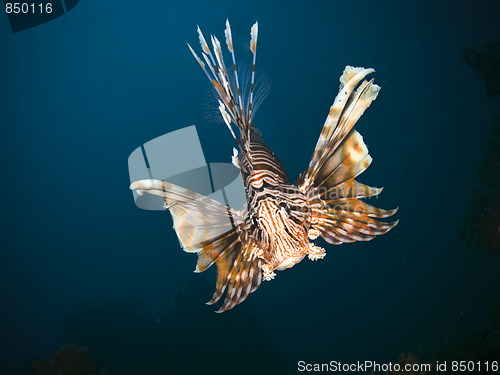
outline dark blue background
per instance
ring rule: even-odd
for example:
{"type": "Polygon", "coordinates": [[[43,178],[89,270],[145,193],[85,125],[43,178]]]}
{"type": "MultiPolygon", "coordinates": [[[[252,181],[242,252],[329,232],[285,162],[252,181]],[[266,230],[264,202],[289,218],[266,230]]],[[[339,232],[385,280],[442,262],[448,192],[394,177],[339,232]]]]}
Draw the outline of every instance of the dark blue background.
{"type": "Polygon", "coordinates": [[[498,1],[371,1],[285,2],[157,1],[82,1],[71,12],[39,27],[12,34],[6,15],[0,16],[0,157],[2,162],[0,260],[0,348],[3,374],[27,374],[29,365],[67,342],[88,345],[100,365],[114,374],[161,374],[207,370],[261,373],[296,373],[297,360],[324,362],[365,360],[396,361],[400,353],[426,343],[442,341],[449,327],[461,324],[481,331],[487,324],[487,306],[498,285],[498,260],[461,245],[457,232],[462,215],[468,208],[492,119],[498,112],[498,100],[488,99],[477,73],[458,59],[466,46],[478,47],[500,37],[498,1]],[[149,139],[196,123],[208,162],[229,162],[233,143],[224,125],[206,121],[202,105],[208,101],[208,82],[185,44],[197,45],[196,25],[222,38],[226,16],[231,20],[237,57],[243,64],[252,61],[248,48],[250,26],[258,19],[260,26],[257,69],[271,77],[273,89],[254,119],[268,144],[282,160],[292,180],[306,168],[328,110],[338,90],[338,79],[345,65],[373,67],[382,92],[357,125],[375,161],[359,180],[373,186],[386,187],[376,205],[386,208],[400,207],[400,224],[388,234],[370,242],[327,247],[327,258],[316,263],[305,261],[262,286],[240,306],[218,316],[202,302],[209,300],[215,283],[215,269],[193,275],[196,257],[181,252],[167,213],[142,211],[134,205],[128,179],[127,160],[129,153],[149,139]]]}

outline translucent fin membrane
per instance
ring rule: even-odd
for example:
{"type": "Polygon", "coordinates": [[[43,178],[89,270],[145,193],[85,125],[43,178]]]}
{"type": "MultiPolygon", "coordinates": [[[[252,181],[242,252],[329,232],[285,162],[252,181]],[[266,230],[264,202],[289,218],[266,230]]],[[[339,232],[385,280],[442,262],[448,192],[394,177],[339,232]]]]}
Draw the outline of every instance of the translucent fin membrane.
{"type": "Polygon", "coordinates": [[[200,58],[189,44],[188,45],[191,52],[209,79],[219,98],[219,111],[225,123],[235,140],[240,146],[246,142],[249,136],[252,118],[252,114],[255,110],[254,98],[256,53],[258,32],[258,25],[257,21],[252,27],[251,32],[250,46],[253,56],[250,90],[248,104],[245,105],[244,99],[240,85],[240,79],[238,73],[230,23],[227,19],[224,34],[227,48],[231,55],[233,64],[232,69],[228,69],[225,62],[220,41],[213,35],[210,36],[211,50],[204,35],[199,27],[197,28],[202,53],[200,58]],[[238,127],[240,133],[240,137],[238,140],[231,126],[233,123],[238,127]]]}

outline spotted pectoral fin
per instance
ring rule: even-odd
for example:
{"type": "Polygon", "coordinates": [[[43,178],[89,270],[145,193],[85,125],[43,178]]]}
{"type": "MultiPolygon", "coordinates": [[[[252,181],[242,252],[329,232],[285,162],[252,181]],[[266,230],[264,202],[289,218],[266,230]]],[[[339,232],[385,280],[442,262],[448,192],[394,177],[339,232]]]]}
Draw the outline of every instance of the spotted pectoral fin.
{"type": "Polygon", "coordinates": [[[368,168],[372,161],[371,157],[361,135],[356,131],[353,130],[344,140],[338,148],[325,158],[325,162],[322,167],[317,169],[315,173],[314,181],[312,181],[312,186],[318,190],[323,194],[325,189],[330,189],[347,181],[356,177],[362,173],[368,168]]]}
{"type": "Polygon", "coordinates": [[[226,296],[222,306],[217,312],[225,311],[244,301],[249,294],[258,288],[262,280],[261,261],[256,254],[258,250],[248,238],[241,228],[243,220],[239,211],[233,210],[219,202],[184,188],[165,182],[157,180],[143,180],[132,183],[131,188],[141,194],[147,193],[164,197],[166,204],[172,215],[175,229],[185,251],[197,253],[198,257],[195,272],[203,272],[215,263],[217,270],[217,278],[215,292],[209,304],[216,303],[222,296],[227,288],[226,296]]]}
{"type": "Polygon", "coordinates": [[[174,228],[185,251],[192,252],[197,252],[200,248],[199,244],[203,243],[207,241],[211,242],[218,238],[223,234],[233,230],[242,222],[241,213],[213,199],[173,184],[159,180],[150,179],[135,182],[129,187],[141,195],[145,193],[160,196],[165,198],[165,205],[171,212],[174,224],[174,228]]]}
{"type": "Polygon", "coordinates": [[[261,261],[256,254],[257,250],[252,243],[238,242],[225,250],[216,261],[217,269],[217,276],[216,289],[212,298],[207,304],[214,304],[221,298],[227,288],[227,290],[223,304],[217,312],[220,313],[231,309],[236,305],[244,301],[250,293],[254,292],[260,285],[262,280],[261,261]]]}
{"type": "Polygon", "coordinates": [[[358,200],[345,202],[334,207],[324,208],[323,212],[317,212],[316,215],[314,227],[327,242],[334,244],[348,243],[358,241],[368,241],[374,238],[375,236],[384,234],[397,225],[398,221],[389,222],[377,220],[376,218],[388,217],[394,214],[398,210],[382,210],[369,205],[365,202],[358,200]]]}
{"type": "Polygon", "coordinates": [[[376,236],[384,234],[397,225],[398,221],[391,222],[380,220],[390,217],[396,213],[398,209],[386,210],[371,205],[361,199],[367,198],[378,195],[382,190],[381,188],[374,188],[360,183],[352,179],[328,189],[318,189],[312,200],[312,224],[308,234],[312,240],[319,235],[332,244],[338,244],[359,241],[367,241],[372,239],[376,236]]]}
{"type": "Polygon", "coordinates": [[[248,295],[257,289],[261,283],[262,278],[261,265],[261,261],[256,255],[256,248],[250,243],[240,240],[240,235],[238,230],[232,230],[220,236],[213,241],[207,241],[201,244],[198,253],[198,259],[196,272],[203,272],[214,263],[216,264],[217,274],[215,291],[212,298],[207,304],[214,304],[226,293],[223,304],[217,312],[220,313],[231,309],[236,305],[244,301],[248,295]]]}
{"type": "Polygon", "coordinates": [[[315,179],[309,187],[305,184],[299,185],[309,198],[311,203],[311,227],[308,234],[312,240],[319,234],[329,243],[336,244],[358,241],[368,241],[379,235],[386,233],[398,223],[381,221],[376,219],[391,217],[397,210],[386,210],[375,207],[361,200],[380,194],[383,189],[370,187],[359,182],[354,179],[370,165],[371,158],[361,136],[356,131],[352,131],[345,138],[338,148],[328,156],[327,161],[322,167],[316,170],[315,179]]]}
{"type": "Polygon", "coordinates": [[[388,222],[377,220],[393,215],[397,210],[383,210],[370,205],[360,199],[378,195],[382,190],[359,183],[354,179],[368,168],[372,161],[362,136],[352,128],[360,117],[376,97],[380,88],[369,81],[361,81],[373,69],[353,68],[347,67],[341,79],[341,87],[328,116],[308,169],[297,181],[299,188],[308,198],[311,205],[311,225],[308,238],[313,239],[320,235],[331,244],[359,241],[366,241],[385,233],[395,226],[397,222],[388,222]]]}
{"type": "MultiPolygon", "coordinates": [[[[336,150],[340,148],[345,150],[342,144],[345,144],[345,139],[351,132],[355,124],[372,102],[377,97],[380,87],[372,83],[374,80],[361,82],[366,76],[374,71],[373,69],[355,68],[347,66],[341,78],[341,87],[330,110],[317,143],[307,171],[301,177],[299,182],[306,189],[325,181],[329,176],[328,169],[331,167],[332,159],[344,156],[336,150]]],[[[371,160],[367,154],[366,162],[367,166],[371,160]]],[[[364,149],[360,148],[356,151],[363,153],[364,149]]],[[[338,179],[340,177],[338,173],[334,176],[338,179]]],[[[351,141],[357,140],[351,137],[351,141]]],[[[344,181],[336,181],[340,183],[344,181]]]]}

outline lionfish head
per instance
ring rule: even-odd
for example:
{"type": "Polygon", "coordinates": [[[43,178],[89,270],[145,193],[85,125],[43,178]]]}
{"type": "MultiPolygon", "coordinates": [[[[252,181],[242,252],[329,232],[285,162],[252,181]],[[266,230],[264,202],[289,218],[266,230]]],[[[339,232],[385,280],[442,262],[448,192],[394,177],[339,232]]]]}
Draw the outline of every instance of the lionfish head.
{"type": "Polygon", "coordinates": [[[260,247],[263,251],[263,258],[269,265],[272,269],[283,270],[291,267],[301,261],[309,251],[310,247],[307,234],[309,229],[310,213],[306,198],[300,194],[295,194],[292,199],[280,197],[275,197],[275,199],[267,199],[260,202],[257,212],[252,218],[255,236],[260,247]]]}

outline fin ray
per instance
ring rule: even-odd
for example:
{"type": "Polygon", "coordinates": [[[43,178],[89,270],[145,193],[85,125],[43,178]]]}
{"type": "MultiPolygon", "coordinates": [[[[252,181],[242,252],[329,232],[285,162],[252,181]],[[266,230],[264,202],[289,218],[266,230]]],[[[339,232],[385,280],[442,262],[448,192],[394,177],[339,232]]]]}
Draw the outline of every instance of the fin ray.
{"type": "Polygon", "coordinates": [[[376,220],[392,216],[397,210],[385,210],[370,205],[359,199],[378,195],[382,190],[358,183],[355,179],[368,168],[372,161],[362,137],[353,127],[378,94],[380,87],[364,79],[374,69],[355,68],[347,66],[340,79],[340,89],[331,107],[314,151],[308,170],[299,177],[297,184],[302,192],[307,196],[311,203],[312,213],[311,229],[317,230],[326,241],[332,244],[338,244],[359,241],[368,241],[379,235],[386,233],[395,226],[397,222],[387,222],[376,220]]]}
{"type": "Polygon", "coordinates": [[[208,241],[212,241],[217,238],[222,234],[230,231],[243,222],[242,213],[210,198],[173,184],[159,180],[149,179],[134,182],[130,187],[141,195],[145,193],[160,196],[165,198],[165,203],[171,214],[174,222],[174,228],[181,243],[185,251],[192,252],[196,252],[200,250],[198,244],[208,241]]]}
{"type": "Polygon", "coordinates": [[[251,29],[251,33],[250,48],[253,56],[253,60],[251,76],[251,82],[248,103],[245,105],[240,86],[233,44],[231,28],[228,20],[226,20],[226,26],[224,33],[227,46],[232,58],[233,68],[232,74],[227,69],[222,51],[221,44],[217,37],[211,35],[210,40],[212,48],[211,50],[200,28],[197,28],[203,58],[205,62],[203,62],[188,44],[190,50],[193,55],[206,74],[219,97],[219,110],[228,128],[243,152],[245,148],[240,146],[245,145],[250,136],[250,132],[252,127],[252,118],[256,110],[253,99],[254,95],[256,54],[258,31],[258,23],[256,22],[251,29]],[[231,121],[238,127],[240,134],[240,141],[235,137],[230,125],[231,121]]]}

